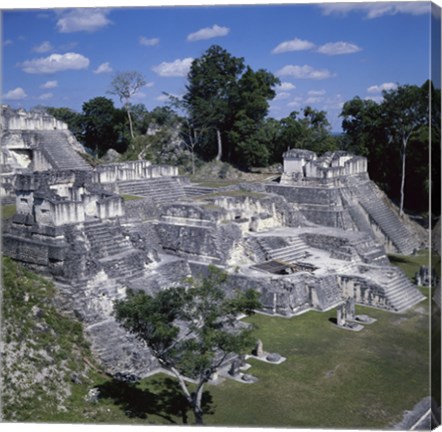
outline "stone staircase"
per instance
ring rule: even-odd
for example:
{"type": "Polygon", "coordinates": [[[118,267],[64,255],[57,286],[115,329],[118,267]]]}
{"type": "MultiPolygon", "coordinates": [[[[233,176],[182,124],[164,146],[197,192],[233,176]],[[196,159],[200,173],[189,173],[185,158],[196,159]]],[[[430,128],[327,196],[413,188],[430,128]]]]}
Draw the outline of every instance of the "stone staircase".
{"type": "Polygon", "coordinates": [[[274,249],[266,243],[266,237],[260,237],[256,239],[264,251],[267,258],[267,260],[275,260],[289,263],[298,261],[300,259],[304,258],[309,248],[309,247],[301,238],[297,237],[292,237],[288,239],[289,245],[279,248],[274,249]]]}
{"type": "Polygon", "coordinates": [[[125,331],[113,318],[109,318],[85,327],[85,332],[89,337],[91,341],[91,349],[94,354],[105,367],[107,372],[111,374],[131,375],[139,377],[147,376],[148,372],[158,367],[158,363],[149,350],[144,344],[136,340],[134,336],[125,331]]]}
{"type": "Polygon", "coordinates": [[[412,254],[413,250],[419,248],[419,243],[402,223],[398,216],[383,200],[376,192],[373,185],[367,182],[359,187],[358,194],[359,203],[393,244],[399,253],[406,255],[412,254]]]}
{"type": "Polygon", "coordinates": [[[162,204],[173,203],[182,200],[186,198],[186,193],[182,185],[173,177],[160,177],[156,178],[132,181],[119,182],[118,189],[119,194],[123,194],[147,197],[153,200],[157,204],[162,204]]]}
{"type": "Polygon", "coordinates": [[[191,198],[200,196],[212,193],[215,189],[213,188],[200,186],[191,184],[192,185],[184,186],[184,190],[187,197],[191,198]]]}
{"type": "Polygon", "coordinates": [[[124,238],[119,227],[110,223],[99,221],[92,221],[84,224],[85,233],[90,243],[91,250],[96,257],[100,258],[104,258],[115,255],[120,255],[133,249],[132,245],[129,240],[124,238]]]}
{"type": "Polygon", "coordinates": [[[404,311],[423,300],[425,297],[409,279],[399,270],[389,270],[389,277],[387,281],[383,286],[385,295],[389,303],[395,312],[400,312],[404,311]]]}
{"type": "Polygon", "coordinates": [[[51,131],[37,130],[32,132],[37,136],[39,148],[45,157],[50,163],[54,169],[63,170],[91,170],[92,168],[71,146],[68,140],[68,136],[66,131],[57,130],[51,131]]]}
{"type": "Polygon", "coordinates": [[[145,260],[144,253],[134,248],[130,241],[123,236],[120,227],[111,223],[107,223],[99,221],[94,221],[85,224],[85,233],[90,245],[92,256],[98,258],[109,277],[126,282],[132,279],[141,277],[144,273],[144,262],[145,260]]]}

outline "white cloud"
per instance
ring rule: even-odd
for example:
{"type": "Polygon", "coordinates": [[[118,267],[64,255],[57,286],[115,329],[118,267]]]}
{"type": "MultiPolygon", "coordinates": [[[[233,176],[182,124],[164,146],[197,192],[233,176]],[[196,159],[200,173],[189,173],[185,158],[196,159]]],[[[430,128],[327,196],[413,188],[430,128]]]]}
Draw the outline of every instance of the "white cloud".
{"type": "Polygon", "coordinates": [[[154,82],[147,82],[144,86],[144,87],[149,88],[153,87],[155,85],[154,82]]]}
{"type": "Polygon", "coordinates": [[[296,88],[297,87],[293,84],[289,82],[281,82],[281,84],[276,87],[276,92],[284,92],[292,90],[296,88]]]}
{"type": "Polygon", "coordinates": [[[360,3],[325,3],[320,5],[324,15],[342,15],[344,16],[352,12],[364,13],[366,18],[371,19],[377,18],[386,15],[394,15],[400,13],[415,15],[420,15],[429,13],[430,9],[430,2],[419,2],[412,1],[408,2],[396,2],[360,3]]]}
{"type": "Polygon", "coordinates": [[[374,85],[367,88],[367,92],[373,94],[380,93],[385,90],[387,91],[389,90],[393,90],[397,88],[397,84],[390,82],[386,83],[384,83],[380,85],[374,85]]]}
{"type": "Polygon", "coordinates": [[[69,52],[71,53],[59,54],[53,54],[49,56],[26,61],[20,64],[24,72],[33,74],[46,73],[53,73],[66,70],[78,70],[88,68],[90,60],[81,54],[69,52]]]}
{"type": "Polygon", "coordinates": [[[292,107],[300,107],[303,100],[303,98],[299,96],[296,96],[292,101],[287,104],[287,106],[292,107]]]}
{"type": "Polygon", "coordinates": [[[39,45],[34,47],[33,50],[34,52],[43,53],[53,50],[53,48],[52,44],[48,41],[44,41],[39,45]]]}
{"type": "Polygon", "coordinates": [[[217,37],[222,37],[227,35],[231,30],[227,27],[222,27],[215,24],[211,27],[201,29],[196,32],[192,33],[187,36],[187,41],[194,41],[205,40],[217,37]]]}
{"type": "Polygon", "coordinates": [[[164,94],[159,95],[156,99],[157,101],[162,102],[167,102],[169,100],[169,96],[164,94]]]}
{"type": "Polygon", "coordinates": [[[109,62],[104,62],[106,63],[101,64],[97,69],[93,71],[94,74],[111,73],[113,70],[109,62]]]}
{"type": "Polygon", "coordinates": [[[109,25],[111,22],[107,17],[110,11],[105,9],[87,8],[80,8],[72,10],[59,12],[59,18],[56,25],[59,32],[64,33],[69,33],[82,31],[93,32],[109,25]]]}
{"type": "Polygon", "coordinates": [[[141,100],[146,98],[147,96],[146,94],[140,91],[137,91],[136,93],[132,95],[132,98],[135,100],[141,100]]]}
{"type": "Polygon", "coordinates": [[[47,100],[53,98],[53,93],[47,92],[49,93],[44,93],[41,95],[39,97],[40,100],[47,100]]]}
{"type": "Polygon", "coordinates": [[[363,99],[368,100],[369,100],[373,101],[377,103],[381,103],[383,101],[383,97],[381,96],[368,96],[363,99]]]}
{"type": "Polygon", "coordinates": [[[147,38],[142,36],[139,38],[139,42],[141,45],[148,46],[155,46],[159,44],[160,40],[159,38],[147,38]]]}
{"type": "Polygon", "coordinates": [[[19,87],[16,88],[12,90],[11,90],[5,94],[3,96],[4,99],[13,100],[19,100],[24,99],[28,96],[27,95],[23,88],[19,87]]]}
{"type": "Polygon", "coordinates": [[[311,96],[322,96],[326,94],[326,91],[324,90],[310,90],[309,92],[308,90],[308,95],[311,96]]]}
{"type": "Polygon", "coordinates": [[[322,102],[324,98],[320,96],[309,96],[305,101],[306,104],[316,104],[322,102]]]}
{"type": "Polygon", "coordinates": [[[10,39],[8,39],[4,41],[3,44],[5,46],[12,45],[13,43],[14,42],[10,39]]]}
{"type": "Polygon", "coordinates": [[[295,65],[287,65],[280,69],[277,73],[277,75],[284,76],[291,76],[298,79],[314,79],[318,80],[325,79],[329,78],[333,76],[329,70],[325,69],[315,69],[308,65],[301,66],[295,65]]]}
{"type": "Polygon", "coordinates": [[[318,48],[318,52],[323,54],[330,55],[335,55],[350,54],[355,53],[361,51],[361,48],[356,45],[352,43],[340,41],[339,42],[327,43],[323,45],[318,48]]]}
{"type": "Polygon", "coordinates": [[[311,50],[316,46],[312,42],[295,38],[295,39],[283,42],[276,46],[272,51],[273,54],[277,54],[287,52],[296,51],[311,50]]]}
{"type": "Polygon", "coordinates": [[[290,93],[286,92],[280,92],[282,93],[277,93],[273,100],[281,100],[289,98],[291,96],[290,93]]]}
{"type": "Polygon", "coordinates": [[[192,63],[194,59],[192,58],[185,58],[183,59],[178,59],[172,62],[164,62],[152,68],[154,72],[161,76],[166,77],[186,77],[190,69],[192,63]]]}
{"type": "Polygon", "coordinates": [[[47,89],[55,88],[58,87],[58,81],[54,80],[50,81],[48,81],[40,86],[40,88],[47,89]]]}
{"type": "Polygon", "coordinates": [[[344,102],[343,98],[341,94],[337,94],[334,96],[326,99],[323,109],[327,111],[330,110],[339,110],[343,108],[344,102]]]}

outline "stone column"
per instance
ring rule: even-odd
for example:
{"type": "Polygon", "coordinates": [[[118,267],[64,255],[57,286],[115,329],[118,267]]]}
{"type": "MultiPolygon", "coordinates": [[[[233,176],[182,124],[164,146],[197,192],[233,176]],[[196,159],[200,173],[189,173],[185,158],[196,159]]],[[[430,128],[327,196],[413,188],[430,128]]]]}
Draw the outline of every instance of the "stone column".
{"type": "Polygon", "coordinates": [[[342,304],[338,306],[337,311],[337,325],[340,326],[344,326],[346,322],[345,315],[345,304],[342,304]]]}

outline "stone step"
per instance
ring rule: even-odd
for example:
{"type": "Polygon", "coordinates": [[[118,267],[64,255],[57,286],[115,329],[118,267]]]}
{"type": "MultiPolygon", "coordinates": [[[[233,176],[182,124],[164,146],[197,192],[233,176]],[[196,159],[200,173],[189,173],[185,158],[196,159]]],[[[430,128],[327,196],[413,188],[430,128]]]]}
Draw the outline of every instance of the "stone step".
{"type": "Polygon", "coordinates": [[[186,196],[190,197],[194,197],[208,194],[212,193],[215,189],[213,188],[200,186],[196,186],[190,185],[192,186],[184,186],[184,189],[186,196]]]}
{"type": "Polygon", "coordinates": [[[73,149],[68,140],[68,135],[66,131],[33,131],[37,136],[39,149],[41,150],[45,157],[50,162],[54,169],[71,169],[92,170],[91,166],[73,149]]]}

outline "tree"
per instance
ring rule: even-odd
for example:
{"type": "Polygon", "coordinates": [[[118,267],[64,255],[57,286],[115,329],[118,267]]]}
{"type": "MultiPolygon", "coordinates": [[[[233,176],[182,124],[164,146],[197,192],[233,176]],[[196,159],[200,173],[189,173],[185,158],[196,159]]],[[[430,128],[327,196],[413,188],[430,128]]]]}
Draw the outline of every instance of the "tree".
{"type": "Polygon", "coordinates": [[[428,123],[429,112],[429,108],[425,100],[425,92],[429,91],[428,86],[421,87],[408,85],[399,86],[395,89],[383,92],[384,99],[381,107],[389,126],[388,130],[390,143],[400,143],[401,149],[401,159],[402,163],[400,193],[400,215],[403,216],[404,200],[405,195],[404,190],[406,171],[406,164],[407,146],[413,134],[421,127],[428,123]]]}
{"type": "Polygon", "coordinates": [[[210,265],[207,277],[191,282],[191,287],[187,288],[180,287],[163,290],[154,297],[148,295],[141,291],[137,292],[129,291],[126,299],[119,301],[115,304],[116,319],[128,330],[147,345],[162,367],[174,374],[189,405],[194,413],[196,424],[203,424],[202,394],[205,385],[228,357],[232,353],[239,353],[251,344],[250,330],[238,325],[237,318],[240,313],[252,314],[254,310],[260,307],[256,291],[237,292],[233,297],[228,298],[224,291],[227,275],[216,267],[210,265]],[[192,378],[196,382],[194,392],[190,388],[184,377],[192,378]]]}
{"type": "MultiPolygon", "coordinates": [[[[216,141],[216,160],[222,160],[245,167],[257,164],[267,164],[269,151],[265,146],[257,142],[256,137],[268,112],[269,102],[275,95],[274,86],[279,83],[279,79],[269,72],[263,69],[254,72],[251,67],[244,64],[244,59],[234,57],[221,47],[214,45],[207,50],[202,56],[193,62],[188,76],[187,91],[183,98],[188,112],[191,126],[194,131],[205,131],[199,138],[199,151],[205,149],[205,144],[212,150],[216,141]]],[[[214,152],[208,152],[211,157],[214,152]]]]}
{"type": "Polygon", "coordinates": [[[332,151],[337,149],[337,145],[336,141],[330,132],[330,125],[327,119],[325,111],[318,111],[308,106],[303,109],[303,117],[299,117],[300,112],[294,111],[287,117],[280,120],[281,129],[281,135],[279,147],[280,159],[282,156],[282,152],[286,151],[288,147],[306,149],[321,154],[327,151],[332,151]]]}
{"type": "Polygon", "coordinates": [[[121,72],[115,75],[111,83],[111,90],[107,93],[113,94],[119,97],[120,101],[127,113],[129,123],[131,138],[134,139],[133,123],[132,125],[130,98],[141,88],[147,83],[144,78],[138,71],[127,71],[125,72],[121,72]]]}
{"type": "Polygon", "coordinates": [[[228,52],[219,46],[213,45],[199,58],[193,61],[188,76],[188,84],[186,88],[187,91],[183,98],[191,110],[190,122],[199,129],[200,125],[207,124],[216,134],[217,149],[216,160],[221,160],[223,156],[223,140],[222,136],[229,116],[229,108],[232,97],[237,90],[237,81],[244,68],[244,59],[231,56],[228,52]]]}
{"type": "Polygon", "coordinates": [[[84,103],[82,107],[83,113],[84,142],[85,146],[93,150],[96,156],[101,157],[108,149],[112,148],[122,152],[126,146],[124,140],[122,140],[119,134],[119,128],[122,123],[121,115],[122,111],[115,108],[112,100],[104,97],[96,97],[84,103]]]}
{"type": "Polygon", "coordinates": [[[197,125],[195,118],[191,113],[191,107],[188,101],[183,98],[180,98],[170,94],[166,93],[165,94],[169,99],[169,104],[183,113],[184,117],[182,119],[182,132],[184,144],[191,154],[192,175],[195,175],[195,153],[197,148],[205,134],[208,130],[210,126],[206,123],[200,120],[197,125]]]}

